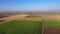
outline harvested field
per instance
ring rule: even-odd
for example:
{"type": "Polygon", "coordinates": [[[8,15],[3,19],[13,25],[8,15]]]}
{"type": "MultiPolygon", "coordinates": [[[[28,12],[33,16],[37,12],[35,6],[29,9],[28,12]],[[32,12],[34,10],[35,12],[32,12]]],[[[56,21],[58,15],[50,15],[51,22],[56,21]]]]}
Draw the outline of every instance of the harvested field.
{"type": "Polygon", "coordinates": [[[46,28],[45,26],[43,33],[44,34],[60,34],[60,28],[46,28]]]}
{"type": "Polygon", "coordinates": [[[60,15],[42,15],[42,18],[54,19],[60,19],[60,15]]]}

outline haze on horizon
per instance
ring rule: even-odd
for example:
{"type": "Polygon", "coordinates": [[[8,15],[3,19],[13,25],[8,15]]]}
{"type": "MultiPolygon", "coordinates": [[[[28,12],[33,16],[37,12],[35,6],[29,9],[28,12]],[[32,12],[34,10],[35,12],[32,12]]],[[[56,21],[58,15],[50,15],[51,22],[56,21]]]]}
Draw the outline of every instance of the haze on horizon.
{"type": "Polygon", "coordinates": [[[60,12],[60,0],[0,0],[0,11],[48,11],[55,10],[59,10],[60,12]]]}

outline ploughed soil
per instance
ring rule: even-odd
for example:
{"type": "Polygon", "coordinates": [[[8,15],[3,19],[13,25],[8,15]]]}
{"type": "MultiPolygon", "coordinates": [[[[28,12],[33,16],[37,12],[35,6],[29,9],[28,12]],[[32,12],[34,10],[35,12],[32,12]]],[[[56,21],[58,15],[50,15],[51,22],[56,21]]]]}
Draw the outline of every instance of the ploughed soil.
{"type": "Polygon", "coordinates": [[[6,21],[4,20],[0,20],[0,22],[6,21]]]}
{"type": "Polygon", "coordinates": [[[48,28],[44,27],[42,32],[44,33],[42,34],[60,34],[60,28],[48,28]]]}
{"type": "Polygon", "coordinates": [[[41,18],[41,16],[39,15],[30,15],[28,16],[24,17],[26,18],[41,18]]]}
{"type": "Polygon", "coordinates": [[[0,18],[8,17],[9,16],[0,15],[0,18]]]}
{"type": "Polygon", "coordinates": [[[53,19],[60,19],[60,15],[30,15],[24,18],[42,18],[53,19]]]}

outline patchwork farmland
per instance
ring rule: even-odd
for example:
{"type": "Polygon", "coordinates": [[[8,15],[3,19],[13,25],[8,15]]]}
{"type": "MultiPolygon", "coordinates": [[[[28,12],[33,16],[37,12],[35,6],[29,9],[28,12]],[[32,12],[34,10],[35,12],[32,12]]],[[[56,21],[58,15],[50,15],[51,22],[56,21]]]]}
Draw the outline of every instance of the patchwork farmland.
{"type": "Polygon", "coordinates": [[[1,15],[0,18],[0,27],[1,25],[0,30],[0,34],[60,34],[60,15],[55,15],[51,14],[53,15],[47,14],[49,15],[45,14],[19,14],[17,15],[9,15],[11,16],[5,15],[7,16],[3,15],[5,16],[1,15]]]}
{"type": "Polygon", "coordinates": [[[35,18],[25,18],[29,15],[23,14],[20,15],[15,15],[6,17],[0,18],[0,20],[6,20],[1,22],[0,21],[0,26],[1,26],[0,30],[0,34],[41,34],[42,30],[41,26],[42,28],[41,24],[40,20],[41,21],[40,17],[39,19],[35,18]],[[5,21],[6,21],[6,22],[5,23],[5,21]]]}

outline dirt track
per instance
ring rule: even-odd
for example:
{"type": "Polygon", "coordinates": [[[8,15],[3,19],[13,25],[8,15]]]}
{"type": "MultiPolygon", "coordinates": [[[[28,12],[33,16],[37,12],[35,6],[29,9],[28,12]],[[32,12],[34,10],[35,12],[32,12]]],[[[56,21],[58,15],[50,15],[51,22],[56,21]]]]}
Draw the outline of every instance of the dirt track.
{"type": "Polygon", "coordinates": [[[60,28],[48,28],[44,27],[43,31],[44,29],[43,34],[60,34],[60,28]]]}
{"type": "Polygon", "coordinates": [[[23,14],[21,15],[15,15],[3,18],[0,18],[0,20],[11,21],[11,20],[20,19],[25,17],[29,15],[23,14]]]}
{"type": "Polygon", "coordinates": [[[25,15],[23,14],[21,15],[15,15],[3,18],[0,18],[0,20],[13,20],[26,17],[27,16],[29,15],[25,15]]]}

